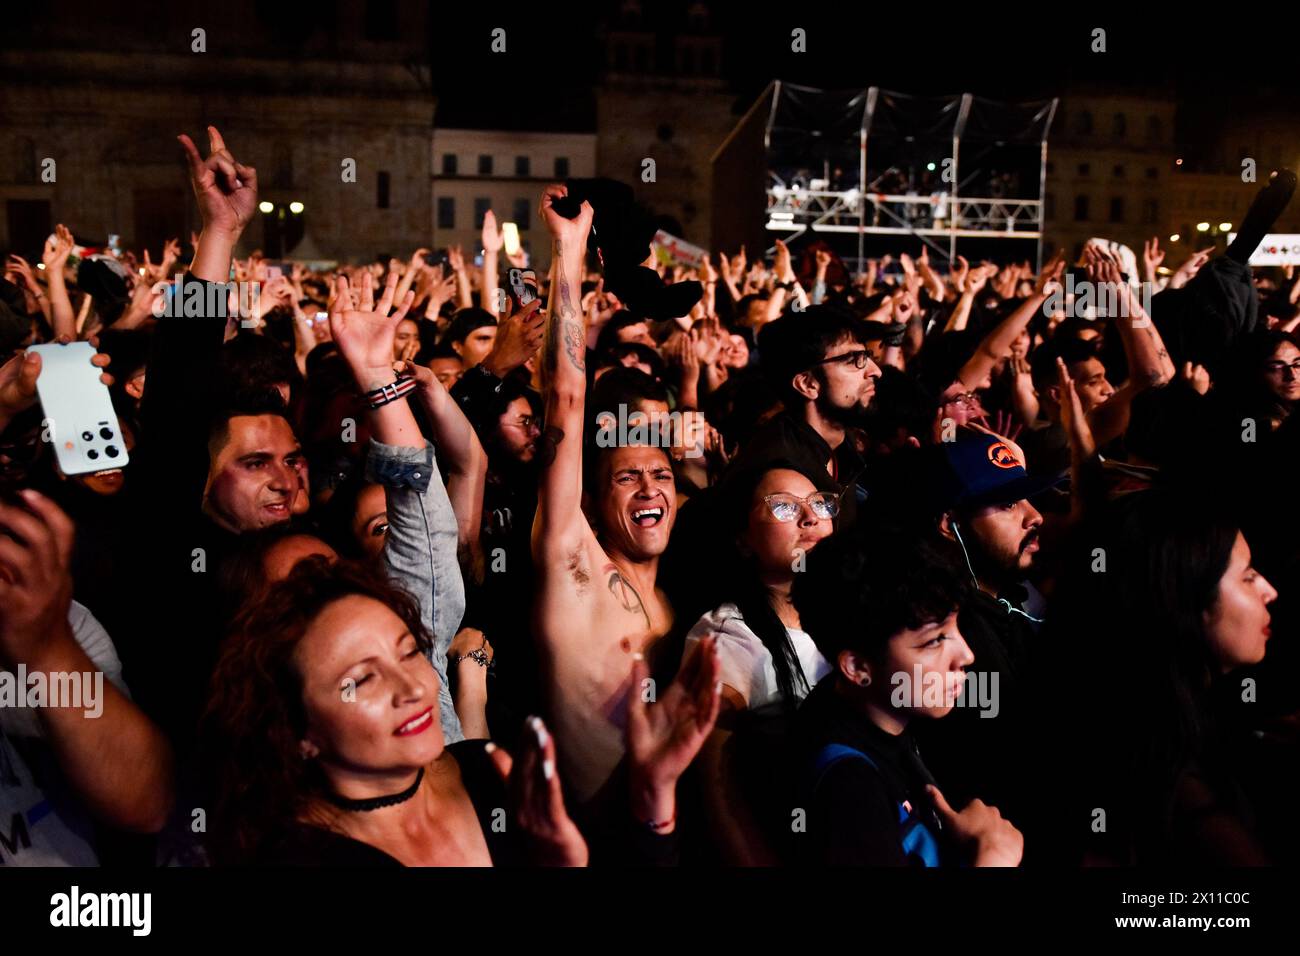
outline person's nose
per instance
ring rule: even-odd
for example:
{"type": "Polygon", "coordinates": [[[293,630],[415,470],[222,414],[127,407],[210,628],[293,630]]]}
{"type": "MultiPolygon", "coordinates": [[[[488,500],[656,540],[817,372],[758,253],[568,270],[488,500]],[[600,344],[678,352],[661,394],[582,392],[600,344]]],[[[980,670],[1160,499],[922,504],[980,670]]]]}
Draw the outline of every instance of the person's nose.
{"type": "Polygon", "coordinates": [[[1278,593],[1268,580],[1262,574],[1257,576],[1256,582],[1256,586],[1260,593],[1265,605],[1273,603],[1278,598],[1278,593]]]}
{"type": "Polygon", "coordinates": [[[1026,530],[1030,530],[1040,527],[1043,523],[1043,518],[1040,512],[1027,500],[1022,503],[1025,510],[1025,516],[1023,526],[1026,530]]]}
{"type": "Polygon", "coordinates": [[[393,701],[395,705],[404,705],[419,701],[425,697],[425,685],[410,672],[415,669],[398,667],[394,670],[392,679],[393,695],[393,701]]]}
{"type": "Polygon", "coordinates": [[[277,462],[273,467],[270,486],[273,490],[289,493],[297,489],[298,482],[298,475],[296,470],[291,466],[283,462],[277,462]]]}
{"type": "Polygon", "coordinates": [[[864,372],[864,376],[876,379],[880,378],[882,374],[881,368],[873,358],[868,355],[867,363],[864,372]]]}
{"type": "Polygon", "coordinates": [[[959,631],[955,635],[953,665],[953,669],[962,669],[969,666],[974,663],[975,657],[969,646],[959,631]]]}

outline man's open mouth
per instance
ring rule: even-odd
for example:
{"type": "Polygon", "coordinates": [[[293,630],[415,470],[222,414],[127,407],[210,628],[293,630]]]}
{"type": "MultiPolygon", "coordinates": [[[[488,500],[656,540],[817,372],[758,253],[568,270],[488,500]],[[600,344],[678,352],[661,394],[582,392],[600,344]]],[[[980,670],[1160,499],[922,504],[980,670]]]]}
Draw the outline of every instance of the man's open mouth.
{"type": "Polygon", "coordinates": [[[655,526],[662,520],[665,514],[665,508],[658,506],[650,508],[646,508],[637,510],[632,513],[632,519],[633,523],[640,527],[646,528],[655,526]]]}
{"type": "Polygon", "coordinates": [[[123,473],[122,469],[118,468],[110,468],[101,470],[91,473],[89,477],[96,478],[106,478],[110,477],[121,476],[123,473]]]}

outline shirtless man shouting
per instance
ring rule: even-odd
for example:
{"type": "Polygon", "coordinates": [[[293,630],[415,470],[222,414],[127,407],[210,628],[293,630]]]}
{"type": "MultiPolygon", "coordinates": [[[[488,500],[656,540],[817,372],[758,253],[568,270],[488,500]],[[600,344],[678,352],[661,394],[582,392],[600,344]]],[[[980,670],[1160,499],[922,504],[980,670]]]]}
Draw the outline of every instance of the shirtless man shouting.
{"type": "Polygon", "coordinates": [[[538,577],[533,621],[545,665],[552,726],[557,737],[562,774],[578,804],[590,804],[622,757],[628,693],[642,693],[630,680],[633,655],[644,651],[673,623],[670,605],[656,585],[659,558],[666,548],[676,512],[673,473],[666,448],[640,446],[588,449],[597,457],[583,465],[583,432],[586,383],[584,316],[579,304],[587,237],[593,217],[592,206],[584,201],[578,218],[569,221],[554,210],[553,202],[568,195],[565,186],[553,185],[544,189],[540,214],[553,238],[553,273],[543,354],[543,394],[546,428],[538,448],[543,467],[531,546],[538,577]]]}

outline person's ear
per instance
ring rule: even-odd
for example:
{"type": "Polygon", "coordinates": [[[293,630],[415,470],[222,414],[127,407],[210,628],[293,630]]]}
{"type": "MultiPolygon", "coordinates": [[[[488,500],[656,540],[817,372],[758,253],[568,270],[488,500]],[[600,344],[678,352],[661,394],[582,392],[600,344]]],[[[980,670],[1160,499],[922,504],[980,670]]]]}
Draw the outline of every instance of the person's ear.
{"type": "Polygon", "coordinates": [[[299,750],[300,756],[304,761],[316,758],[320,752],[319,748],[311,741],[305,738],[299,741],[299,750]]]}
{"type": "Polygon", "coordinates": [[[872,682],[871,667],[864,657],[857,652],[850,650],[844,650],[838,656],[837,663],[840,674],[850,683],[862,687],[868,687],[872,682]]]}
{"type": "Polygon", "coordinates": [[[806,370],[795,375],[791,382],[794,391],[805,398],[815,400],[820,395],[820,383],[812,370],[806,370]]]}
{"type": "Polygon", "coordinates": [[[956,541],[956,534],[955,530],[956,523],[950,511],[944,513],[939,520],[939,530],[942,535],[949,540],[956,541]]]}
{"type": "Polygon", "coordinates": [[[142,400],[144,384],[144,380],[128,380],[123,388],[126,394],[137,401],[142,400]]]}
{"type": "Polygon", "coordinates": [[[453,341],[451,344],[452,349],[455,351],[460,358],[464,359],[464,342],[457,342],[453,341]]]}
{"type": "Polygon", "coordinates": [[[1060,385],[1051,385],[1046,388],[1046,393],[1055,404],[1060,404],[1060,385]]]}

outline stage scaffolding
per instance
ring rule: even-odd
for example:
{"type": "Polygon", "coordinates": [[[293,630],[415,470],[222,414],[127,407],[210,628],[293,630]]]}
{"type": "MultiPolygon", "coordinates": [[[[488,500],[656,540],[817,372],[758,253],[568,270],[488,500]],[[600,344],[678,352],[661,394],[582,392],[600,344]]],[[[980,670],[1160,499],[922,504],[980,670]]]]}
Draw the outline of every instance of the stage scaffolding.
{"type": "Polygon", "coordinates": [[[778,236],[790,241],[813,233],[848,252],[833,236],[856,235],[857,268],[862,268],[869,236],[910,236],[929,246],[932,255],[948,261],[958,254],[962,240],[994,240],[1033,243],[1035,264],[1041,265],[1048,133],[1058,102],[1000,103],[970,94],[938,97],[911,96],[874,87],[855,91],[825,91],[774,80],[713,157],[715,185],[728,184],[731,197],[736,198],[735,171],[755,172],[754,161],[737,155],[755,143],[762,122],[766,207],[762,225],[768,246],[778,236]]]}

